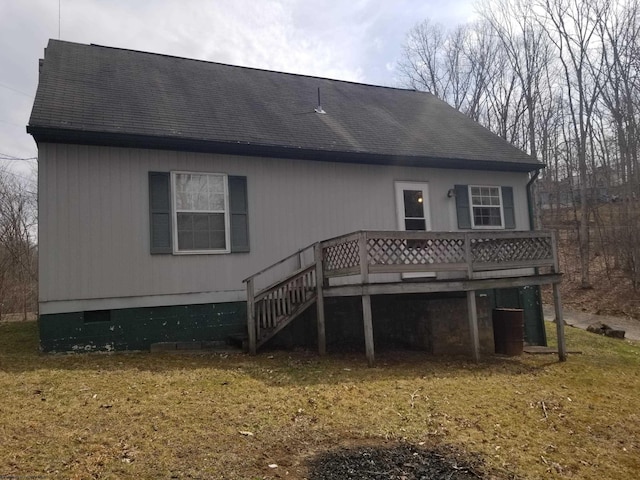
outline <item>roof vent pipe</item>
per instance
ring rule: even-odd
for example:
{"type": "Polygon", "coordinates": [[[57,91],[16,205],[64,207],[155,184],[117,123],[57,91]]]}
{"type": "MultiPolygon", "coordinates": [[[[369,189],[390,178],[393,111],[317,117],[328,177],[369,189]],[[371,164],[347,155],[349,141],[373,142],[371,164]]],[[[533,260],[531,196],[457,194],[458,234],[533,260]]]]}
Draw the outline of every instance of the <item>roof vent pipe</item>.
{"type": "Polygon", "coordinates": [[[319,86],[317,90],[318,96],[318,106],[313,110],[317,113],[320,114],[326,114],[321,105],[320,88],[319,86]]]}

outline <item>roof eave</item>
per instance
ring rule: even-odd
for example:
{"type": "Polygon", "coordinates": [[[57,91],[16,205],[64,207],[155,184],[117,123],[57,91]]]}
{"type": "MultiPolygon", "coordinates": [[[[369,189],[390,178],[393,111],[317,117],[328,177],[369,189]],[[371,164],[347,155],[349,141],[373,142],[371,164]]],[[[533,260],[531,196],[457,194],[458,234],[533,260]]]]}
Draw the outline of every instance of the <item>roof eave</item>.
{"type": "Polygon", "coordinates": [[[461,158],[377,154],[365,152],[355,152],[311,149],[272,145],[266,145],[242,142],[231,142],[160,136],[88,131],[27,125],[27,133],[32,135],[37,143],[63,143],[88,145],[187,151],[276,158],[285,158],[350,163],[460,169],[531,172],[543,169],[545,165],[534,160],[530,162],[514,161],[480,160],[461,158]]]}

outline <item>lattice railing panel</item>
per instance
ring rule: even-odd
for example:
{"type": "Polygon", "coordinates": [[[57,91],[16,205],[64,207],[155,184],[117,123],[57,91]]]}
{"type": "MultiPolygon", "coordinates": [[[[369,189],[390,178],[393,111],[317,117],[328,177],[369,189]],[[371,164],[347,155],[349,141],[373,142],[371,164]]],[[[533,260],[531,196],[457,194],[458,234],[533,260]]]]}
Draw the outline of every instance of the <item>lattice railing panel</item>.
{"type": "Polygon", "coordinates": [[[359,266],[360,261],[359,256],[359,248],[357,239],[352,239],[341,243],[324,247],[323,252],[324,269],[328,272],[339,270],[347,269],[359,266]]]}
{"type": "Polygon", "coordinates": [[[440,264],[463,263],[465,259],[465,252],[464,239],[460,238],[407,239],[395,238],[369,238],[367,244],[368,259],[369,265],[425,265],[440,264]]]}
{"type": "Polygon", "coordinates": [[[474,263],[507,263],[546,260],[553,260],[553,249],[551,237],[532,237],[530,238],[507,238],[503,239],[495,238],[471,238],[471,245],[472,258],[474,263]]]}

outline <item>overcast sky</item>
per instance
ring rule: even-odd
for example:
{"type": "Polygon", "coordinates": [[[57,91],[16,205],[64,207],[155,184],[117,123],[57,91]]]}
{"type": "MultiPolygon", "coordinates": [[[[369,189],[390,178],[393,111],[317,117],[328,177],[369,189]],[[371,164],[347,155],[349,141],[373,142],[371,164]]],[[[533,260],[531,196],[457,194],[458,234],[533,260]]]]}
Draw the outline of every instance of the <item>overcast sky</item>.
{"type": "MultiPolygon", "coordinates": [[[[60,0],[60,24],[59,20],[59,0],[0,0],[0,154],[21,158],[37,157],[35,141],[25,131],[37,86],[38,59],[43,57],[43,52],[49,38],[59,39],[86,44],[90,43],[266,69],[383,85],[397,86],[396,65],[406,33],[412,26],[427,18],[450,26],[473,19],[473,0],[127,0],[60,0]]],[[[28,177],[30,161],[0,161],[0,167],[28,177]]]]}

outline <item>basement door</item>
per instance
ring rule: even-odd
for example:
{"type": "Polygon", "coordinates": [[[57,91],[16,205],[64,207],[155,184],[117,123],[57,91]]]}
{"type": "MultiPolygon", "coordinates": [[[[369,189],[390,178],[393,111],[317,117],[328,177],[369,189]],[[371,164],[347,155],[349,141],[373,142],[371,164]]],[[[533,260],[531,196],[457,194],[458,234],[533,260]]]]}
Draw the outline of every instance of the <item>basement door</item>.
{"type": "MultiPolygon", "coordinates": [[[[424,182],[395,182],[396,205],[397,209],[398,229],[402,231],[431,231],[430,209],[428,191],[428,183],[424,182]]],[[[435,272],[409,272],[402,274],[402,278],[416,278],[435,277],[435,272]]],[[[407,257],[411,257],[409,250],[415,248],[407,241],[407,257]]]]}

